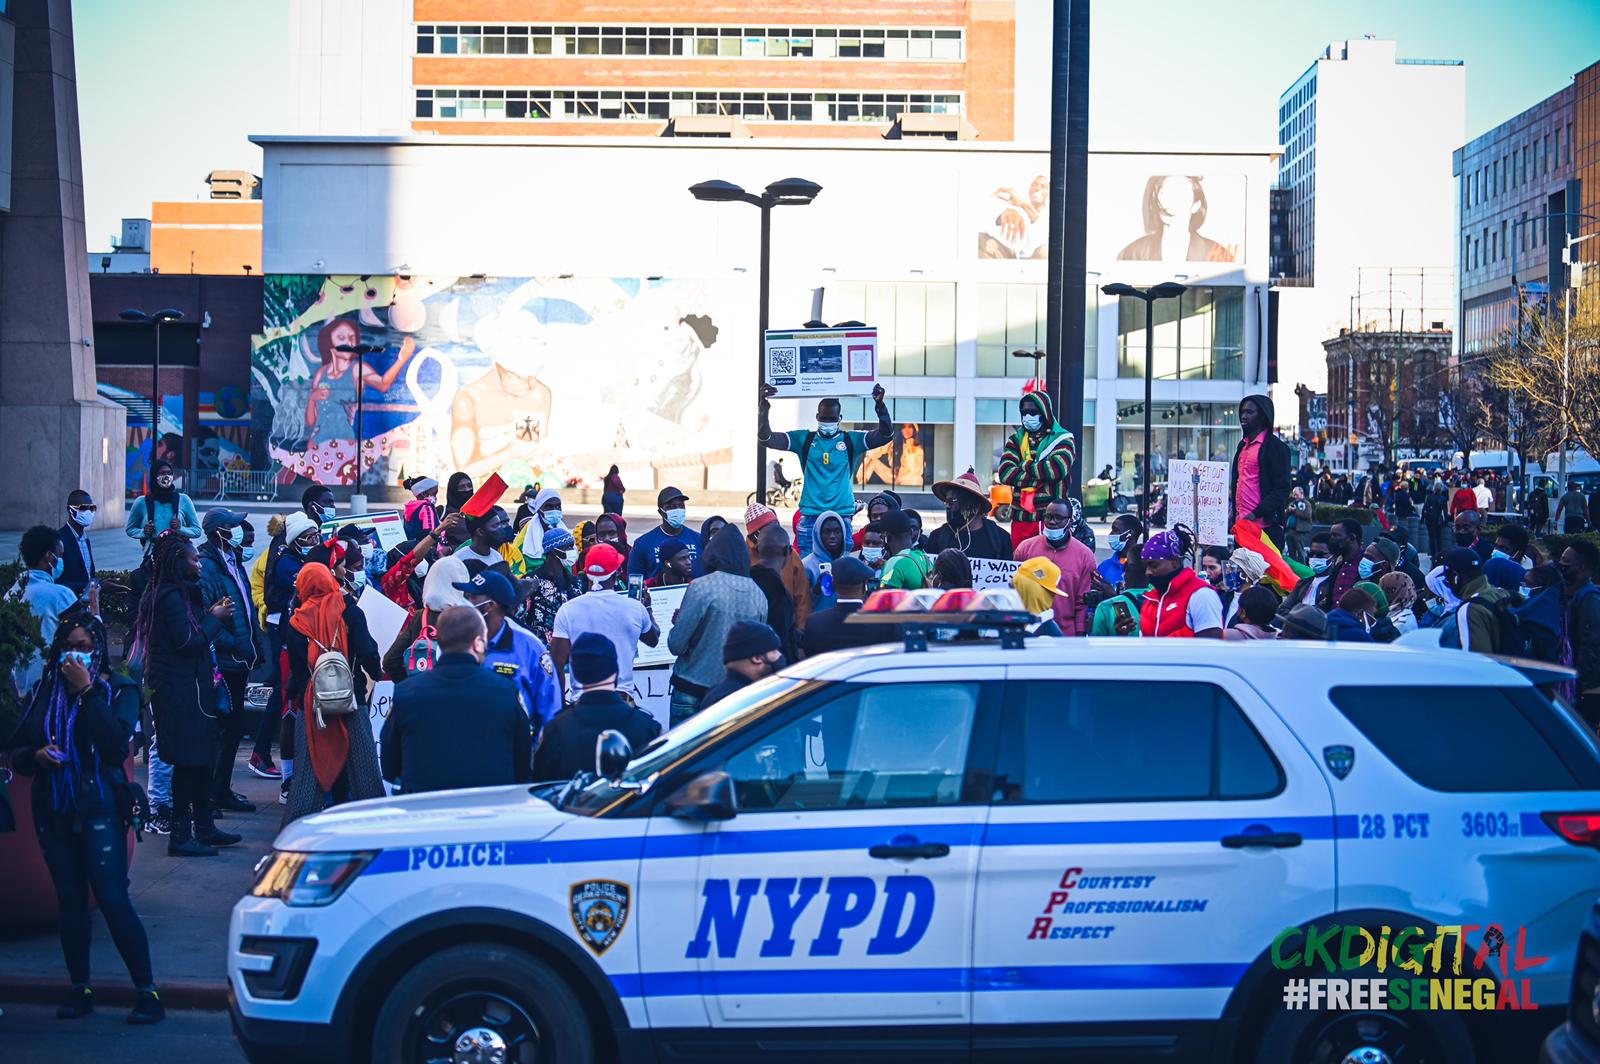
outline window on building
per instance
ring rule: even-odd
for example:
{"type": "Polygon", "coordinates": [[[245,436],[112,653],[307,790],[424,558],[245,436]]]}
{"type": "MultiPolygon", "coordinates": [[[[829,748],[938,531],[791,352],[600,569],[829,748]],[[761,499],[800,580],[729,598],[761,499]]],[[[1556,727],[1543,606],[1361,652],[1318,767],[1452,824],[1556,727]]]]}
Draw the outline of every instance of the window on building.
{"type": "Polygon", "coordinates": [[[828,312],[831,319],[861,321],[879,328],[879,371],[881,375],[949,377],[955,374],[955,284],[907,282],[863,283],[846,282],[828,286],[828,312]]]}
{"type": "MultiPolygon", "coordinates": [[[[982,377],[1002,377],[1024,379],[1034,376],[1034,361],[1013,356],[1015,350],[1042,350],[1046,343],[1048,313],[1047,286],[1042,284],[979,284],[978,292],[977,376],[982,377]]],[[[1098,348],[1098,288],[1092,281],[1087,287],[1085,300],[1084,377],[1090,380],[1097,375],[1098,348]]]]}
{"type": "Polygon", "coordinates": [[[961,97],[957,94],[917,93],[845,93],[741,91],[697,91],[681,89],[506,89],[420,88],[416,90],[416,114],[417,118],[478,120],[484,118],[484,98],[505,101],[494,117],[521,119],[664,120],[676,115],[695,114],[733,115],[752,122],[893,122],[901,113],[962,113],[961,97]]]}
{"type": "MultiPolygon", "coordinates": [[[[1236,403],[1187,403],[1155,402],[1151,409],[1152,431],[1151,461],[1152,479],[1158,492],[1165,486],[1168,459],[1230,461],[1240,439],[1236,403]]],[[[1115,473],[1118,491],[1132,495],[1140,489],[1142,472],[1144,405],[1142,401],[1122,401],[1118,406],[1117,453],[1115,473]]]]}
{"type": "MultiPolygon", "coordinates": [[[[1243,380],[1244,292],[1240,287],[1191,287],[1177,300],[1158,300],[1151,304],[1154,318],[1154,378],[1164,380],[1243,380]]],[[[1143,378],[1146,344],[1145,301],[1125,296],[1119,300],[1119,378],[1143,378]]]]}
{"type": "Polygon", "coordinates": [[[961,29],[761,27],[723,26],[681,27],[659,26],[542,26],[508,25],[454,26],[423,24],[417,26],[416,50],[419,55],[533,55],[568,56],[609,55],[631,57],[666,56],[748,58],[752,59],[843,58],[958,61],[964,58],[965,31],[961,29]]]}

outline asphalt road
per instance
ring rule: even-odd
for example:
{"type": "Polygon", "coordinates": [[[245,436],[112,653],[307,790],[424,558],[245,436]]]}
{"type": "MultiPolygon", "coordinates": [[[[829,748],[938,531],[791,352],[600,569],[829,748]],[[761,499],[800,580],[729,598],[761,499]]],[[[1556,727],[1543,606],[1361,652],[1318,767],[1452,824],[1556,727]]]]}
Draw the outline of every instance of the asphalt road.
{"type": "Polygon", "coordinates": [[[246,1058],[235,1043],[226,1012],[169,1011],[163,1023],[148,1027],[131,1027],[124,1022],[126,1009],[104,1007],[81,1019],[67,1022],[54,1019],[54,1006],[6,1004],[0,1017],[0,1057],[10,1064],[60,1064],[67,1061],[151,1060],[167,1064],[243,1064],[246,1058]]]}

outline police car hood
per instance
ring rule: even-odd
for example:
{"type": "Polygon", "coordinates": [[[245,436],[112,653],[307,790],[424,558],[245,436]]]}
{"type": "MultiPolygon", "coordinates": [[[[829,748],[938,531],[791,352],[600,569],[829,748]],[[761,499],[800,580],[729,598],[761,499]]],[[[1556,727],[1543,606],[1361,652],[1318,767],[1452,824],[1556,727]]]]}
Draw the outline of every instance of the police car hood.
{"type": "Polygon", "coordinates": [[[509,839],[538,841],[571,817],[531,794],[528,784],[515,785],[438,792],[354,802],[295,821],[281,831],[275,843],[276,849],[302,852],[383,849],[509,839]]]}

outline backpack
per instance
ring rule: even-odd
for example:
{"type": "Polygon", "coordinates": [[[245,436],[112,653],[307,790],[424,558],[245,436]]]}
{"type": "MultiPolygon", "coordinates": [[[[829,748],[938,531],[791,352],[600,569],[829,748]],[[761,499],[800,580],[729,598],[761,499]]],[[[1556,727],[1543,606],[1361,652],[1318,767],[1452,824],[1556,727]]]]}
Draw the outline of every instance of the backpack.
{"type": "MultiPolygon", "coordinates": [[[[840,431],[844,440],[847,456],[847,471],[853,471],[855,467],[855,445],[849,431],[840,431]]],[[[808,460],[810,451],[817,434],[814,430],[809,430],[806,434],[799,452],[803,471],[808,460]]]]}
{"type": "Polygon", "coordinates": [[[1470,649],[1466,635],[1468,620],[1467,612],[1471,605],[1477,605],[1489,610],[1494,618],[1497,636],[1496,654],[1513,657],[1536,658],[1534,647],[1535,630],[1532,624],[1525,624],[1518,611],[1527,604],[1518,597],[1515,601],[1509,598],[1493,603],[1475,597],[1461,604],[1457,611],[1456,633],[1462,649],[1470,649]]]}
{"type": "Polygon", "coordinates": [[[316,642],[320,652],[309,680],[310,703],[314,711],[318,728],[326,728],[324,718],[354,715],[358,710],[352,671],[346,655],[316,642]]]}
{"type": "Polygon", "coordinates": [[[1519,605],[1511,607],[1509,611],[1514,617],[1519,627],[1521,644],[1518,650],[1501,652],[1554,664],[1561,664],[1563,648],[1559,625],[1553,628],[1546,618],[1533,608],[1535,604],[1531,597],[1519,605]]]}
{"type": "Polygon", "coordinates": [[[404,666],[408,674],[430,671],[438,661],[439,649],[436,640],[436,631],[428,620],[428,612],[425,608],[423,612],[423,619],[418,638],[414,640],[405,652],[404,666]]]}
{"type": "Polygon", "coordinates": [[[1445,502],[1436,494],[1430,493],[1423,507],[1423,516],[1426,524],[1439,524],[1443,522],[1445,513],[1445,502]]]}

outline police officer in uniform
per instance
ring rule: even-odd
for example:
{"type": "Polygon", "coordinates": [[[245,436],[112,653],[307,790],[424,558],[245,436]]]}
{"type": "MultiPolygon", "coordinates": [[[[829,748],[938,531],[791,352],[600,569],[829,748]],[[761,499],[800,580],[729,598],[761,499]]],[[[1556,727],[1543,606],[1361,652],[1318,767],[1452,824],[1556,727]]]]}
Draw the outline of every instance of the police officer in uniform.
{"type": "Polygon", "coordinates": [[[498,571],[486,568],[469,581],[451,585],[466,594],[467,603],[482,613],[489,635],[483,664],[492,671],[515,681],[522,704],[536,731],[542,723],[552,718],[561,707],[561,695],[553,660],[541,639],[509,618],[515,607],[516,595],[510,580],[498,571]]]}
{"type": "Polygon", "coordinates": [[[616,648],[608,638],[596,632],[584,632],[573,642],[569,665],[575,682],[583,688],[576,702],[562,711],[546,726],[534,756],[534,779],[539,780],[568,779],[578,772],[595,770],[596,739],[604,731],[613,729],[622,733],[637,753],[662,732],[660,722],[634,706],[627,696],[617,689],[618,659],[616,648]]]}

